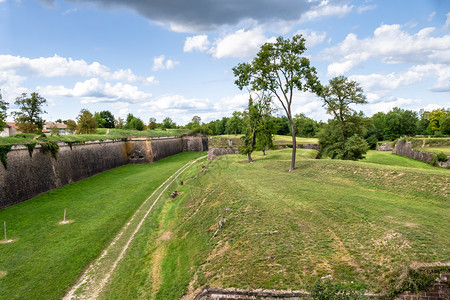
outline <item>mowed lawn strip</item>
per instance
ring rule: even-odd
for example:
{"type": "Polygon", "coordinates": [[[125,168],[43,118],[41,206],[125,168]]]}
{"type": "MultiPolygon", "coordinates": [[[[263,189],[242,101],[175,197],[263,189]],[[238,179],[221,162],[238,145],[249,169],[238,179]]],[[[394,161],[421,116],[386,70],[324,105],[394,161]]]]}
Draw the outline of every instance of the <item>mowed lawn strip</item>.
{"type": "Polygon", "coordinates": [[[28,201],[0,211],[0,222],[7,222],[8,237],[17,241],[7,244],[0,244],[0,270],[7,275],[0,279],[0,299],[60,299],[91,261],[96,258],[143,201],[163,182],[172,174],[187,162],[201,156],[205,153],[182,153],[151,164],[145,165],[128,165],[102,173],[90,178],[47,193],[28,201]],[[75,221],[61,226],[57,223],[63,220],[64,208],[67,212],[66,219],[75,221]]]}
{"type": "Polygon", "coordinates": [[[269,151],[265,157],[259,152],[254,154],[255,162],[250,164],[240,155],[225,156],[197,168],[200,176],[178,188],[181,196],[167,202],[160,208],[161,214],[153,216],[159,221],[158,227],[149,222],[144,225],[146,232],[137,237],[133,248],[125,257],[103,297],[107,299],[130,297],[138,299],[176,299],[186,294],[192,297],[205,285],[220,287],[280,289],[302,289],[323,276],[331,275],[334,280],[352,288],[370,290],[376,292],[392,290],[401,273],[413,263],[449,262],[450,258],[450,235],[448,228],[450,205],[448,198],[449,170],[434,168],[410,167],[397,156],[383,156],[384,163],[325,160],[314,160],[314,150],[299,150],[296,171],[288,173],[291,150],[269,151]],[[227,220],[220,229],[218,224],[223,218],[227,220]]]}

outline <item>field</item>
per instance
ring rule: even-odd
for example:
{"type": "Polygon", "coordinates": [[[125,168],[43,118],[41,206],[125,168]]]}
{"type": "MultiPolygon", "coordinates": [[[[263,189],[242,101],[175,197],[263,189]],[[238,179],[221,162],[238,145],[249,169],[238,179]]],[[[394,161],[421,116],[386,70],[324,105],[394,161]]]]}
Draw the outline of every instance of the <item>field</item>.
{"type": "Polygon", "coordinates": [[[8,239],[16,239],[14,243],[0,244],[0,299],[60,299],[91,261],[96,258],[140,205],[157,187],[186,162],[204,154],[202,153],[184,153],[162,160],[150,165],[127,165],[47,193],[33,199],[0,211],[0,219],[3,231],[3,222],[6,221],[8,230],[8,239]],[[63,225],[57,223],[63,220],[64,209],[67,209],[67,219],[75,222],[63,225]]]}
{"type": "Polygon", "coordinates": [[[441,153],[443,153],[447,155],[450,155],[450,147],[427,147],[423,148],[418,148],[415,150],[420,150],[428,152],[441,153]]]}
{"type": "MultiPolygon", "coordinates": [[[[211,162],[201,161],[186,170],[170,187],[142,224],[125,254],[99,295],[99,299],[190,299],[202,286],[277,289],[305,289],[318,278],[330,275],[333,280],[353,289],[377,292],[392,292],[411,264],[450,262],[450,234],[448,227],[450,212],[448,171],[386,152],[369,151],[366,160],[358,161],[317,160],[315,150],[298,149],[296,169],[292,173],[288,172],[291,150],[269,151],[265,157],[259,152],[254,153],[255,163],[248,164],[242,155],[223,156],[211,162]],[[177,188],[179,197],[169,200],[169,193],[177,188]]],[[[127,165],[45,194],[32,200],[0,211],[0,220],[8,223],[8,238],[18,239],[11,244],[0,244],[0,299],[57,299],[63,296],[87,267],[111,241],[146,197],[171,174],[187,162],[204,154],[184,153],[149,165],[127,165]],[[64,208],[68,208],[67,218],[75,221],[71,224],[57,225],[62,220],[64,208]]]]}
{"type": "Polygon", "coordinates": [[[19,134],[9,137],[0,137],[0,145],[19,144],[25,144],[33,142],[44,142],[48,140],[58,142],[83,142],[95,140],[114,139],[122,139],[132,137],[153,137],[174,136],[178,136],[189,133],[191,131],[182,129],[152,130],[146,130],[142,131],[122,129],[112,129],[98,128],[96,134],[88,134],[76,135],[78,134],[55,136],[48,136],[44,139],[35,134],[19,134]]]}
{"type": "Polygon", "coordinates": [[[298,150],[297,170],[288,174],[290,150],[270,151],[265,157],[255,152],[255,163],[247,164],[244,156],[236,155],[222,157],[212,162],[197,166],[197,170],[185,176],[191,177],[198,173],[197,179],[178,188],[181,196],[165,203],[158,220],[159,224],[147,223],[132,244],[130,250],[100,298],[176,299],[184,295],[191,297],[205,285],[217,287],[293,289],[306,288],[318,278],[329,275],[336,281],[354,289],[362,289],[378,292],[392,292],[402,274],[412,264],[450,261],[450,235],[448,228],[450,205],[448,199],[449,171],[430,167],[425,164],[415,164],[400,156],[372,153],[366,162],[314,160],[314,150],[298,150]]]}
{"type": "MultiPolygon", "coordinates": [[[[244,144],[241,138],[242,135],[220,135],[216,136],[210,136],[210,147],[229,147],[228,141],[231,139],[233,142],[233,146],[240,146],[244,144]]],[[[274,145],[292,145],[292,136],[274,135],[274,145]]],[[[318,138],[306,138],[296,137],[297,144],[318,144],[318,138]]]]}

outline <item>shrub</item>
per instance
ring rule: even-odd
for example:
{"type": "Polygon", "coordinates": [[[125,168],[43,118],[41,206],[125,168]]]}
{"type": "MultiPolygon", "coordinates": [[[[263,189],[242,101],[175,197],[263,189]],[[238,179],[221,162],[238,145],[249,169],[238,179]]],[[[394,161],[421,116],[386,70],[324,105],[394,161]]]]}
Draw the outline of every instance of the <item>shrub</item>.
{"type": "Polygon", "coordinates": [[[442,162],[447,162],[448,160],[448,156],[445,154],[441,152],[442,153],[439,153],[436,155],[437,161],[442,162]]]}
{"type": "Polygon", "coordinates": [[[333,300],[368,299],[363,295],[364,291],[356,291],[348,288],[344,288],[343,286],[338,283],[332,283],[331,280],[327,279],[324,281],[318,279],[309,289],[310,294],[313,300],[333,300]]]}

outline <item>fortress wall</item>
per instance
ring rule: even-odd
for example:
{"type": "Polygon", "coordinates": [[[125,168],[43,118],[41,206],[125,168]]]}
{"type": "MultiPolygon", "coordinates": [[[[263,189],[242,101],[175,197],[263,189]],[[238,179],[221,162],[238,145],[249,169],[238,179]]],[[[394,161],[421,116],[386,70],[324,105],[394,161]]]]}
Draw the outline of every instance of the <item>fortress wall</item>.
{"type": "Polygon", "coordinates": [[[72,149],[64,143],[60,143],[56,161],[49,153],[43,153],[41,148],[38,144],[31,157],[26,146],[15,146],[7,155],[7,170],[0,164],[0,208],[10,206],[32,198],[40,194],[51,190],[92,176],[99,173],[130,163],[150,163],[184,151],[199,152],[207,150],[207,139],[202,137],[172,137],[170,138],[136,139],[125,141],[99,141],[73,145],[72,149]]]}

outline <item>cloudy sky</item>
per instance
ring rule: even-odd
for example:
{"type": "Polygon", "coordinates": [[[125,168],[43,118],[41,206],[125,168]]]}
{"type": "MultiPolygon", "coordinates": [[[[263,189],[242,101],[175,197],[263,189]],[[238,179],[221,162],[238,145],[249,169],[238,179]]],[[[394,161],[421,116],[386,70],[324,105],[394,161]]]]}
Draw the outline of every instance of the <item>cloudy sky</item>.
{"type": "MultiPolygon", "coordinates": [[[[248,95],[236,87],[231,69],[239,63],[251,60],[262,44],[281,35],[287,38],[299,33],[304,35],[308,49],[305,54],[316,68],[323,84],[336,75],[345,75],[360,83],[366,93],[369,104],[359,107],[369,116],[378,111],[386,112],[395,106],[413,110],[450,107],[450,0],[335,0],[65,0],[0,0],[0,86],[4,100],[9,101],[12,112],[14,99],[23,92],[37,92],[48,100],[46,120],[75,119],[82,107],[94,111],[109,110],[117,117],[132,113],[147,122],[150,116],[160,121],[167,116],[179,124],[186,124],[197,114],[205,122],[230,115],[234,110],[243,110],[247,103],[248,95]]],[[[297,93],[293,111],[321,120],[328,120],[319,98],[309,94],[297,93]]]]}

